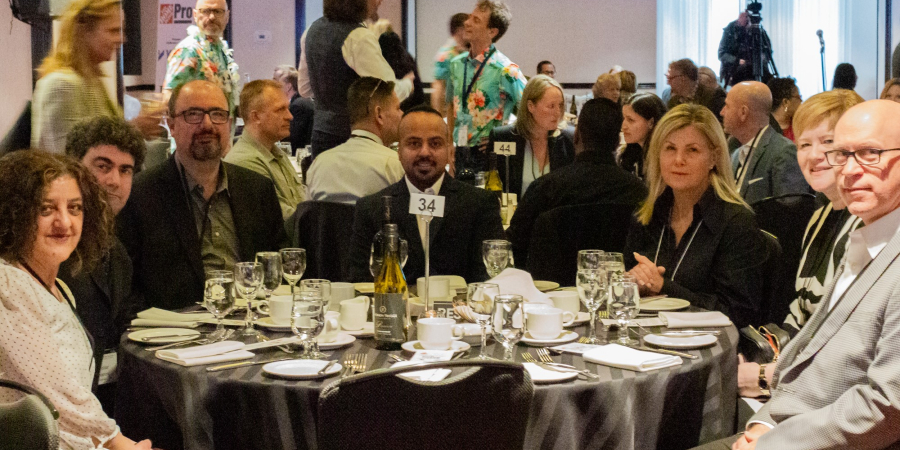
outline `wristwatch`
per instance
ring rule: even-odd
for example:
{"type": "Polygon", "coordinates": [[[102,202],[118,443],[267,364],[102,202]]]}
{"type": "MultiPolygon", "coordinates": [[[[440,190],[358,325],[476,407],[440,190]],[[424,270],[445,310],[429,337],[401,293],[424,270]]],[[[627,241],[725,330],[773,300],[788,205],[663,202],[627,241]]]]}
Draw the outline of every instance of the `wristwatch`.
{"type": "Polygon", "coordinates": [[[770,395],[769,384],[765,376],[765,371],[768,364],[760,364],[759,378],[758,385],[762,392],[763,396],[769,397],[770,395]]]}

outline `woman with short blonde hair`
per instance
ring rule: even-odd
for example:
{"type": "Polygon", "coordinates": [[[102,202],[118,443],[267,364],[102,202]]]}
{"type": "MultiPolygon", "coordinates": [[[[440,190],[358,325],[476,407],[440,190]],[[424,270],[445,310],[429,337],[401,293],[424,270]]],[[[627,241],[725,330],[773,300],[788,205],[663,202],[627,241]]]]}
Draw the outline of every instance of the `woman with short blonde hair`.
{"type": "Polygon", "coordinates": [[[900,78],[892,78],[886,82],[884,87],[879,98],[884,99],[891,100],[896,102],[900,102],[900,78]]]}

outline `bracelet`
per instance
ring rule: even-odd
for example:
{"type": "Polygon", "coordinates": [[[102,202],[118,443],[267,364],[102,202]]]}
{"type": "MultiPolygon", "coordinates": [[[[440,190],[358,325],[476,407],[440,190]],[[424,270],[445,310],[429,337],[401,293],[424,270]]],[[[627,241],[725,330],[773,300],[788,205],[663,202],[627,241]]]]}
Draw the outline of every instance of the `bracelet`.
{"type": "Polygon", "coordinates": [[[765,371],[768,364],[760,364],[759,378],[758,385],[764,396],[770,396],[769,384],[765,377],[765,371]]]}

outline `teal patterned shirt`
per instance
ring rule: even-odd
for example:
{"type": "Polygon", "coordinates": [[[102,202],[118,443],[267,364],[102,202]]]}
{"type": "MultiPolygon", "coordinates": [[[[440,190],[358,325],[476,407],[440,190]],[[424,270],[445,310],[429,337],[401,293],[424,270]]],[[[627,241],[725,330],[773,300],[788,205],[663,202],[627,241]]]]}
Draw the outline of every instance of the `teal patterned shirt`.
{"type": "Polygon", "coordinates": [[[240,91],[239,86],[240,77],[238,67],[233,58],[233,51],[224,39],[205,35],[195,26],[191,26],[187,28],[188,36],[179,43],[169,56],[167,63],[167,69],[163,89],[170,90],[189,81],[201,79],[213,82],[223,90],[228,100],[231,113],[235,115],[240,91]]]}

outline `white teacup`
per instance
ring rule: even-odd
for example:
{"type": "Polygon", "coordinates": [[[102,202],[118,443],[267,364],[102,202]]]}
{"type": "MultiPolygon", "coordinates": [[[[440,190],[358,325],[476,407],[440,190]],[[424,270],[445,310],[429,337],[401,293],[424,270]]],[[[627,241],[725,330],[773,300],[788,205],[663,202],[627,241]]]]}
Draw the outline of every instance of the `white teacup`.
{"type": "Polygon", "coordinates": [[[325,313],[325,321],[323,329],[317,339],[317,342],[322,343],[328,343],[333,342],[338,338],[338,334],[340,330],[339,319],[339,312],[330,311],[325,313]]]}
{"type": "Polygon", "coordinates": [[[572,291],[556,291],[548,293],[548,295],[553,302],[555,307],[567,311],[571,312],[577,316],[577,315],[580,310],[581,304],[578,292],[572,291]]]}
{"type": "Polygon", "coordinates": [[[531,309],[526,312],[526,329],[532,338],[536,339],[545,340],[556,339],[561,333],[564,326],[570,325],[574,322],[575,316],[571,311],[567,311],[557,308],[548,307],[531,309]]]}
{"type": "Polygon", "coordinates": [[[259,313],[269,315],[273,323],[277,325],[289,325],[290,321],[293,303],[291,295],[284,295],[282,296],[272,296],[269,300],[256,302],[256,308],[259,313]]]}
{"type": "Polygon", "coordinates": [[[329,311],[340,311],[340,304],[342,301],[356,298],[355,289],[352,283],[338,282],[331,282],[331,300],[329,306],[329,311]]]}
{"type": "Polygon", "coordinates": [[[360,330],[364,327],[369,309],[370,298],[366,296],[360,296],[350,299],[341,301],[339,317],[340,324],[343,329],[351,331],[360,330]]]}
{"type": "Polygon", "coordinates": [[[422,318],[417,320],[417,330],[419,343],[424,349],[433,350],[448,350],[452,347],[453,341],[459,340],[463,338],[465,334],[465,329],[457,324],[453,319],[445,318],[422,318]]]}

